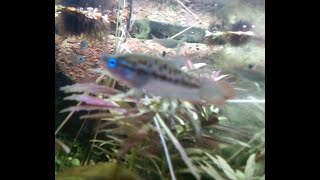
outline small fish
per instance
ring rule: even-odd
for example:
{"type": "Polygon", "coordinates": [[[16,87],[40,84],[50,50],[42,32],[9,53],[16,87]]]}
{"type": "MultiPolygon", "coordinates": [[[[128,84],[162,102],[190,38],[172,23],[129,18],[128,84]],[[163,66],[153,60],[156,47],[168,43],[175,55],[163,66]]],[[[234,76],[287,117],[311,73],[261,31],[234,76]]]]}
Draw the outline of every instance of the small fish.
{"type": "Polygon", "coordinates": [[[88,46],[88,42],[86,40],[82,40],[79,44],[80,44],[80,49],[86,49],[88,46]]]}
{"type": "Polygon", "coordinates": [[[86,57],[81,55],[75,55],[75,56],[73,60],[73,64],[80,64],[86,61],[86,57]]]}
{"type": "Polygon", "coordinates": [[[165,39],[159,39],[155,37],[155,36],[151,34],[152,38],[153,41],[156,42],[161,45],[167,48],[178,48],[183,45],[183,44],[186,39],[186,37],[182,38],[181,40],[177,40],[169,38],[165,39]]]}
{"type": "Polygon", "coordinates": [[[196,102],[202,102],[204,101],[211,102],[218,105],[222,104],[225,100],[233,98],[235,96],[233,88],[227,82],[221,81],[214,81],[210,79],[198,78],[184,72],[169,61],[162,58],[143,54],[124,54],[122,55],[109,56],[107,55],[101,55],[100,59],[103,63],[106,70],[112,77],[132,88],[142,91],[149,95],[181,99],[196,102]]]}

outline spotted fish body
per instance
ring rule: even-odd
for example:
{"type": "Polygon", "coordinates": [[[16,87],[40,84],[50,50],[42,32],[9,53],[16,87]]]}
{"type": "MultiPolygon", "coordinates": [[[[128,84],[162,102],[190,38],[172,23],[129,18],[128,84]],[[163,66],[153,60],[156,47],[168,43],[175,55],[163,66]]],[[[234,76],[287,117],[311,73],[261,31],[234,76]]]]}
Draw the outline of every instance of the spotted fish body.
{"type": "Polygon", "coordinates": [[[233,92],[227,84],[222,82],[214,82],[208,79],[200,79],[184,72],[166,60],[161,58],[142,54],[125,54],[121,55],[113,56],[102,55],[100,58],[103,62],[106,68],[114,78],[133,88],[139,89],[144,91],[148,94],[158,96],[175,98],[196,101],[200,101],[205,100],[219,103],[233,96],[233,92]]]}

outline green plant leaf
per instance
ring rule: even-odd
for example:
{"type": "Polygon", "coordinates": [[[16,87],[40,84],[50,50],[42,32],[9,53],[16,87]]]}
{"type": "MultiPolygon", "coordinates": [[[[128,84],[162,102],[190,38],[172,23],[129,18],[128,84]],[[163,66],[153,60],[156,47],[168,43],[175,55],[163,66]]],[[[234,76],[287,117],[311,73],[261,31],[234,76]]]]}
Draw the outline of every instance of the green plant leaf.
{"type": "Polygon", "coordinates": [[[200,155],[204,153],[202,149],[198,148],[185,148],[186,153],[189,155],[196,155],[194,154],[200,155]]]}
{"type": "Polygon", "coordinates": [[[249,180],[253,179],[255,168],[255,164],[256,166],[255,160],[256,154],[251,154],[248,159],[246,165],[244,173],[245,172],[246,179],[249,180]]]}
{"type": "Polygon", "coordinates": [[[217,159],[208,153],[206,151],[205,153],[218,167],[219,165],[219,163],[217,159]]]}
{"type": "Polygon", "coordinates": [[[80,164],[80,160],[76,158],[73,158],[71,161],[72,166],[79,166],[80,164]]]}
{"type": "Polygon", "coordinates": [[[227,177],[228,177],[233,180],[236,180],[237,179],[236,175],[234,171],[226,161],[221,157],[217,155],[216,156],[217,158],[219,163],[219,167],[223,170],[227,177]]]}
{"type": "Polygon", "coordinates": [[[236,172],[237,180],[247,180],[245,174],[239,170],[236,170],[236,172]]]}
{"type": "Polygon", "coordinates": [[[216,180],[223,180],[225,179],[221,177],[221,176],[216,169],[207,162],[206,161],[202,161],[207,165],[205,166],[201,164],[200,165],[201,167],[205,172],[216,180]]]}

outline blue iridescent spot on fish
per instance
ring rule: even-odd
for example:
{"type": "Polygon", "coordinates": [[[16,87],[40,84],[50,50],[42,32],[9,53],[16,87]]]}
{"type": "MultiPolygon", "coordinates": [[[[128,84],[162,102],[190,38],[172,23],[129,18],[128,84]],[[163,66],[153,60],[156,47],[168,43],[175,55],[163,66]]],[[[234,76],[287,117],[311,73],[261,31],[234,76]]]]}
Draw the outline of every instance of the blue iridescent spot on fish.
{"type": "Polygon", "coordinates": [[[138,62],[129,61],[125,58],[123,58],[115,56],[111,56],[107,54],[104,54],[100,56],[100,60],[104,65],[105,67],[109,72],[112,77],[116,79],[124,82],[130,85],[130,86],[139,87],[143,86],[144,84],[148,82],[148,77],[147,73],[144,73],[144,75],[141,74],[142,70],[140,72],[138,68],[137,70],[138,62]]]}
{"type": "Polygon", "coordinates": [[[108,59],[107,63],[108,67],[112,69],[116,67],[118,62],[116,61],[118,60],[112,57],[108,58],[108,59]]]}

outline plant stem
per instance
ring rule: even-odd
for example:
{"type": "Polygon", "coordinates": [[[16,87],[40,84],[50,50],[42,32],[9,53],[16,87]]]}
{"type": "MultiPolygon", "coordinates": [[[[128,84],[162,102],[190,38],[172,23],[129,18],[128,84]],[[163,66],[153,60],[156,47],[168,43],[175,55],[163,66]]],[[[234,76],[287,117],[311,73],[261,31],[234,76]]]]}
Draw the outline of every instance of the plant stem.
{"type": "Polygon", "coordinates": [[[200,179],[200,175],[196,172],[196,169],[189,158],[188,157],[185,151],[179,142],[174,136],[164,122],[158,113],[157,113],[155,117],[158,120],[160,124],[163,128],[176,148],[179,152],[182,158],[188,167],[191,172],[196,178],[198,180],[200,179]]]}
{"type": "Polygon", "coordinates": [[[161,140],[165,153],[166,157],[170,172],[172,179],[172,180],[176,180],[176,179],[172,165],[170,157],[167,146],[166,147],[166,143],[162,133],[158,122],[156,117],[153,117],[154,122],[156,126],[161,140]]]}

